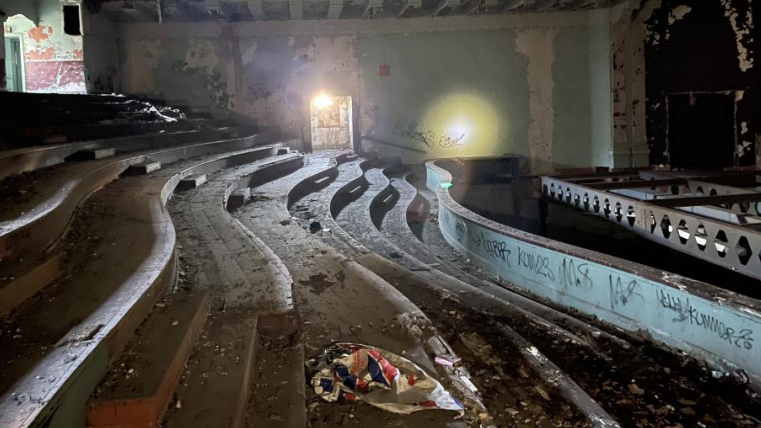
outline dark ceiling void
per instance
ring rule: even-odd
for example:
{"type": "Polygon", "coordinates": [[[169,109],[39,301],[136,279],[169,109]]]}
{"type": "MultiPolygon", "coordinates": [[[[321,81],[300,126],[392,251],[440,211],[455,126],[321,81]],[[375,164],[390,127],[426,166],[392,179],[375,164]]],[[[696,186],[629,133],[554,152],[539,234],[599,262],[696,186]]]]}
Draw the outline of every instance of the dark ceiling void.
{"type": "Polygon", "coordinates": [[[646,66],[647,132],[651,164],[696,168],[741,167],[755,165],[757,161],[756,141],[761,141],[761,124],[758,119],[761,69],[757,60],[759,38],[756,25],[760,5],[750,0],[734,0],[695,2],[681,0],[663,0],[660,8],[656,9],[649,21],[645,51],[646,66]]]}
{"type": "Polygon", "coordinates": [[[212,21],[226,21],[230,22],[268,20],[367,19],[443,16],[489,15],[507,13],[566,11],[591,9],[609,6],[617,0],[227,0],[85,0],[91,12],[102,12],[117,22],[212,21]]]}

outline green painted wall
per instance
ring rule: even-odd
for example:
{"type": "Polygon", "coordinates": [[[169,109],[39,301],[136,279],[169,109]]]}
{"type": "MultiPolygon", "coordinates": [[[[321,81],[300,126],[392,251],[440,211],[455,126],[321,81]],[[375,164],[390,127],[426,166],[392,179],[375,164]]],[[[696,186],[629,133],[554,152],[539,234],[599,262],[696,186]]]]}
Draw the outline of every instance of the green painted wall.
{"type": "Polygon", "coordinates": [[[123,92],[164,98],[168,101],[207,107],[216,112],[231,112],[265,125],[279,125],[287,137],[310,139],[309,98],[318,93],[353,96],[362,146],[388,156],[401,156],[410,163],[436,157],[485,156],[510,153],[533,157],[536,167],[609,165],[611,117],[610,98],[610,51],[608,14],[597,11],[501,17],[317,22],[273,22],[226,25],[218,23],[188,24],[125,24],[119,31],[120,82],[123,92]],[[381,76],[381,66],[390,68],[390,75],[381,76]]]}
{"type": "MultiPolygon", "coordinates": [[[[506,30],[424,33],[406,36],[390,35],[358,37],[357,51],[366,93],[365,109],[371,111],[372,124],[363,130],[363,135],[375,139],[424,150],[425,154],[410,153],[410,157],[424,158],[449,156],[494,155],[509,153],[528,155],[527,129],[528,125],[528,89],[526,75],[526,60],[515,51],[515,31],[506,30]],[[391,67],[391,76],[383,77],[379,75],[379,66],[385,64],[391,67]]],[[[399,151],[391,146],[379,145],[381,152],[392,154],[399,151]]]]}

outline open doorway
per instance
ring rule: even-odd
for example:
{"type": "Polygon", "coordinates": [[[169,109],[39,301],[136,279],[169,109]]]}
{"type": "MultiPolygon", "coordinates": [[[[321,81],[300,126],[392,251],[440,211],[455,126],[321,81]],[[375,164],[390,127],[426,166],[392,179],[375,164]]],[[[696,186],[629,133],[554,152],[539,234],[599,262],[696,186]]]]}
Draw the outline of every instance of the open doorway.
{"type": "Polygon", "coordinates": [[[736,142],[735,133],[735,93],[704,93],[672,94],[668,96],[668,143],[671,168],[700,169],[719,169],[733,166],[736,142]]]}
{"type": "Polygon", "coordinates": [[[349,149],[353,147],[352,135],[353,131],[352,116],[352,96],[340,96],[318,95],[310,99],[310,114],[312,151],[331,149],[349,149]]]}
{"type": "Polygon", "coordinates": [[[4,38],[6,55],[5,59],[6,81],[6,90],[10,92],[24,92],[24,73],[21,40],[20,35],[10,34],[5,34],[4,38]]]}

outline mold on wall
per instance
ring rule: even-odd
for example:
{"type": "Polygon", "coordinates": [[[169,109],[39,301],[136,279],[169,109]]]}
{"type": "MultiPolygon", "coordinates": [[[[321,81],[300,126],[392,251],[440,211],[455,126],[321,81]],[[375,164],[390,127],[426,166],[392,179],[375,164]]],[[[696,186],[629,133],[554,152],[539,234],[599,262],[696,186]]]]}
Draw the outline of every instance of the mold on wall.
{"type": "Polygon", "coordinates": [[[611,119],[608,92],[610,70],[608,16],[597,12],[562,12],[515,16],[453,17],[442,20],[420,19],[298,22],[124,24],[120,26],[119,43],[122,88],[126,93],[165,97],[169,102],[180,100],[221,113],[227,111],[263,124],[280,126],[286,136],[310,141],[309,98],[320,92],[338,96],[352,96],[356,118],[355,135],[363,148],[388,156],[400,156],[411,163],[434,157],[501,155],[507,153],[536,157],[543,165],[556,161],[565,166],[609,165],[611,119]],[[558,105],[557,89],[578,95],[584,107],[569,103],[558,105]],[[568,47],[558,64],[558,42],[568,47]],[[579,64],[570,74],[557,68],[579,64]],[[601,101],[606,106],[591,106],[601,101]]]}

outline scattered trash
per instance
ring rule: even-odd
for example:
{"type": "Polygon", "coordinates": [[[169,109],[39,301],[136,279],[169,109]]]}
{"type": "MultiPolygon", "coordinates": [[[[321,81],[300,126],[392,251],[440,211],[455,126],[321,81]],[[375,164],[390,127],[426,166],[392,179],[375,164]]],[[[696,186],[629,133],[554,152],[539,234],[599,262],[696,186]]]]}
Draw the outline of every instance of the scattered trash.
{"type": "Polygon", "coordinates": [[[638,395],[642,395],[646,392],[644,390],[640,388],[634,383],[630,383],[628,386],[628,388],[632,394],[638,395]]]}
{"type": "Polygon", "coordinates": [[[179,324],[179,321],[175,320],[173,322],[172,320],[171,326],[175,326],[179,324]]]}
{"type": "Polygon", "coordinates": [[[282,226],[286,226],[291,224],[291,220],[289,219],[285,219],[280,222],[280,223],[282,226]]]}
{"type": "Polygon", "coordinates": [[[393,413],[407,414],[426,409],[442,409],[464,413],[464,406],[437,381],[410,360],[393,353],[373,347],[351,343],[338,343],[325,350],[324,356],[313,362],[313,368],[316,372],[312,379],[312,385],[317,395],[329,402],[353,402],[359,400],[393,413]]]}
{"type": "Polygon", "coordinates": [[[455,365],[451,362],[443,358],[439,357],[435,357],[434,361],[439,364],[445,366],[451,367],[455,365]]]}

